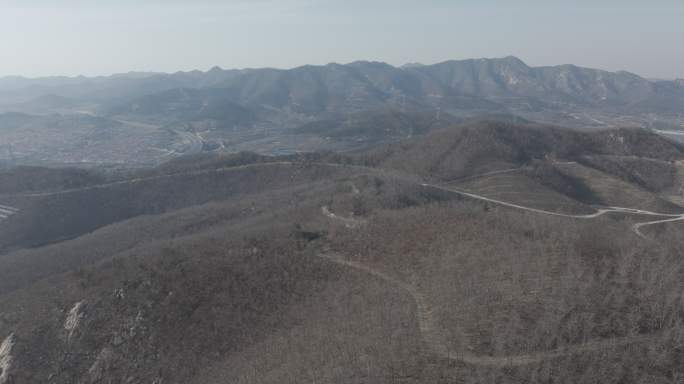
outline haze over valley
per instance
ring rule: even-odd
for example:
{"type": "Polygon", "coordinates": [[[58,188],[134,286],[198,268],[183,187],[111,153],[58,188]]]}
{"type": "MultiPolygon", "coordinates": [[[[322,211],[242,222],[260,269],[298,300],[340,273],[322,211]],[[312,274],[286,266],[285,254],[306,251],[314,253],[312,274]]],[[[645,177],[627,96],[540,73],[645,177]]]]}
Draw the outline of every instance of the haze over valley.
{"type": "Polygon", "coordinates": [[[639,127],[659,131],[676,139],[684,124],[684,86],[680,81],[648,80],[626,72],[614,73],[568,65],[532,68],[514,56],[497,59],[479,59],[445,62],[432,65],[412,65],[399,68],[378,62],[356,62],[343,65],[305,66],[287,70],[265,69],[226,70],[216,67],[206,72],[179,72],[171,74],[134,73],[94,78],[44,78],[32,79],[13,77],[0,79],[0,123],[3,131],[0,144],[0,160],[16,164],[78,164],[82,165],[123,164],[134,166],[159,164],[180,155],[214,151],[228,153],[247,151],[273,155],[322,150],[347,151],[418,135],[462,121],[482,118],[512,121],[533,121],[579,128],[639,127]]]}

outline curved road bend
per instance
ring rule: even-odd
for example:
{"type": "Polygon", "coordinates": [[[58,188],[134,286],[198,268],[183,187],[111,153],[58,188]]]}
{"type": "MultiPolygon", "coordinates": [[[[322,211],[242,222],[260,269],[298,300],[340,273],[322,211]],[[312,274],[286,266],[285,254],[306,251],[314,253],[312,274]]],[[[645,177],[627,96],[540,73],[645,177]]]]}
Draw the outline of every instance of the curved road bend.
{"type": "MultiPolygon", "coordinates": [[[[645,237],[640,229],[645,226],[684,220],[684,213],[678,214],[661,213],[632,208],[618,207],[595,207],[597,211],[591,214],[566,214],[528,207],[491,198],[453,188],[427,183],[420,183],[421,187],[431,188],[458,194],[475,199],[513,208],[541,214],[578,219],[592,219],[611,212],[662,217],[667,219],[634,224],[633,228],[634,232],[641,237],[645,237]]],[[[223,168],[169,174],[138,178],[79,188],[57,191],[14,194],[4,196],[39,197],[66,194],[79,191],[99,189],[120,185],[124,185],[147,181],[165,179],[177,177],[229,172],[234,170],[268,166],[290,166],[300,164],[307,164],[340,168],[354,168],[377,172],[377,168],[334,163],[316,162],[305,163],[288,161],[279,161],[266,163],[255,163],[223,168]]]]}
{"type": "MultiPolygon", "coordinates": [[[[637,336],[585,343],[580,345],[561,348],[549,351],[522,355],[495,357],[461,353],[453,356],[445,345],[441,342],[438,334],[435,330],[435,323],[431,308],[425,297],[412,286],[381,272],[358,263],[327,255],[318,256],[335,263],[362,271],[395,285],[410,294],[416,304],[420,329],[426,344],[432,352],[441,357],[476,365],[500,366],[525,365],[556,357],[598,350],[604,348],[630,344],[653,338],[655,336],[637,336]]],[[[644,236],[638,229],[647,225],[684,220],[684,214],[665,214],[638,209],[619,207],[598,208],[596,212],[592,214],[576,215],[547,211],[506,202],[463,191],[432,184],[422,183],[421,186],[445,191],[504,206],[536,213],[578,219],[589,219],[598,217],[609,212],[615,212],[663,217],[669,217],[667,219],[635,224],[634,229],[640,237],[644,236]]],[[[47,196],[72,193],[79,191],[106,188],[111,186],[131,184],[139,182],[176,177],[227,172],[238,169],[266,166],[289,166],[303,163],[297,162],[273,162],[269,163],[259,163],[215,169],[154,176],[132,179],[86,187],[60,191],[17,194],[12,196],[47,196]]],[[[308,164],[345,168],[349,166],[344,164],[312,162],[308,164]]],[[[7,211],[17,212],[16,208],[5,206],[0,206],[7,211]]],[[[359,166],[351,166],[367,170],[377,171],[377,169],[359,166]]],[[[331,214],[325,216],[340,218],[327,210],[331,214]]],[[[327,208],[323,207],[323,214],[327,208]]]]}
{"type": "Polygon", "coordinates": [[[597,212],[590,214],[568,214],[544,210],[520,205],[499,200],[452,188],[449,188],[437,185],[422,183],[421,186],[428,188],[432,188],[458,194],[475,199],[530,212],[554,216],[578,219],[592,219],[611,212],[662,217],[667,217],[668,219],[639,223],[632,226],[635,233],[640,237],[645,238],[644,234],[639,229],[645,226],[653,225],[662,223],[680,221],[684,220],[684,214],[674,214],[654,212],[640,209],[610,206],[608,207],[596,208],[597,212]]]}
{"type": "Polygon", "coordinates": [[[520,366],[532,364],[555,358],[607,349],[651,340],[659,335],[652,335],[630,336],[597,341],[593,341],[571,346],[562,347],[547,351],[528,354],[501,356],[493,356],[477,355],[469,352],[453,351],[444,343],[437,329],[437,324],[433,315],[433,310],[425,296],[413,286],[379,271],[357,262],[346,260],[336,256],[327,254],[317,254],[318,257],[339,265],[364,272],[397,287],[411,296],[416,306],[419,329],[426,348],[436,356],[449,360],[475,365],[493,367],[501,367],[520,366]]]}

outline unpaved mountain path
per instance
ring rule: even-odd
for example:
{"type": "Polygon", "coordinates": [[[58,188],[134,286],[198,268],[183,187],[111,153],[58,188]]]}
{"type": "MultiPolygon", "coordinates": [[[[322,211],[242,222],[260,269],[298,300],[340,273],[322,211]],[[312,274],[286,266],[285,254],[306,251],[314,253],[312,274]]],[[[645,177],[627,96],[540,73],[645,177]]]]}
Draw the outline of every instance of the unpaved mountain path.
{"type": "MultiPolygon", "coordinates": [[[[639,237],[646,238],[640,229],[646,226],[654,225],[662,223],[680,221],[684,220],[684,213],[678,214],[661,213],[632,208],[620,207],[595,207],[597,212],[590,214],[568,214],[544,210],[498,200],[447,186],[424,183],[419,184],[426,188],[431,188],[458,194],[475,199],[530,212],[561,217],[580,219],[592,219],[611,212],[628,214],[643,215],[662,217],[667,219],[638,223],[633,226],[633,230],[639,237]]],[[[10,194],[2,195],[14,197],[42,197],[67,194],[81,191],[101,189],[115,186],[132,184],[149,181],[199,175],[228,173],[236,170],[269,166],[291,166],[304,164],[300,162],[284,161],[257,163],[206,170],[176,173],[130,179],[90,186],[65,190],[10,194]]],[[[376,172],[379,169],[361,166],[322,162],[309,162],[305,164],[340,168],[353,168],[376,172]]],[[[498,173],[515,171],[518,169],[508,169],[501,171],[492,171],[498,173]]]]}
{"type": "MultiPolygon", "coordinates": [[[[420,332],[426,348],[434,355],[442,358],[474,365],[493,367],[504,367],[528,365],[551,359],[585,353],[595,352],[651,340],[659,335],[645,335],[631,336],[588,342],[576,345],[566,346],[546,351],[524,354],[501,356],[485,356],[462,351],[451,351],[440,336],[431,305],[425,296],[414,286],[363,264],[327,254],[317,255],[331,262],[369,274],[399,288],[410,295],[415,302],[420,332]]],[[[605,207],[596,207],[596,212],[589,214],[568,214],[549,211],[511,203],[495,199],[449,187],[431,184],[422,183],[421,186],[459,194],[463,196],[508,207],[535,213],[577,219],[593,219],[612,212],[617,213],[662,217],[667,217],[664,219],[634,224],[633,229],[638,236],[646,238],[640,230],[644,226],[684,220],[684,214],[675,214],[655,212],[639,209],[613,206],[605,207]]],[[[326,216],[342,220],[349,220],[330,213],[327,207],[322,207],[323,212],[326,216]]],[[[504,170],[505,173],[513,170],[504,170]]]]}
{"type": "Polygon", "coordinates": [[[526,211],[546,215],[577,219],[593,219],[608,213],[617,213],[652,216],[667,218],[660,220],[637,223],[632,226],[633,231],[640,237],[645,238],[647,237],[639,230],[643,227],[657,224],[684,220],[684,213],[680,214],[675,214],[654,212],[646,210],[631,208],[610,206],[608,207],[595,207],[596,212],[591,214],[569,214],[550,211],[534,208],[490,198],[470,192],[468,192],[450,187],[441,186],[432,184],[422,183],[421,186],[458,194],[467,197],[499,205],[526,211]]]}
{"type": "Polygon", "coordinates": [[[562,347],[547,351],[516,355],[498,356],[477,355],[469,352],[457,351],[451,351],[443,341],[431,305],[424,295],[415,287],[383,272],[357,262],[344,259],[340,256],[329,254],[317,254],[317,257],[339,265],[369,274],[398,288],[411,296],[416,306],[418,324],[421,336],[427,350],[434,355],[444,359],[473,365],[502,368],[503,367],[520,366],[538,363],[546,360],[583,353],[595,352],[646,341],[654,339],[658,335],[648,335],[632,336],[596,341],[592,341],[576,345],[562,347]]]}
{"type": "MultiPolygon", "coordinates": [[[[661,213],[632,208],[620,207],[595,207],[597,212],[590,214],[568,214],[544,210],[498,200],[447,186],[424,183],[420,183],[421,186],[458,194],[475,199],[530,212],[561,217],[580,219],[592,219],[611,212],[662,217],[667,219],[638,223],[633,226],[633,230],[639,237],[646,238],[640,229],[646,226],[654,225],[662,223],[680,221],[684,220],[684,213],[678,214],[661,213]]],[[[283,161],[278,162],[256,163],[205,170],[175,173],[146,177],[135,178],[85,187],[64,190],[9,194],[1,195],[7,197],[42,197],[67,194],[83,191],[101,189],[150,181],[199,175],[228,173],[236,170],[269,166],[290,166],[304,164],[299,162],[283,161]]],[[[309,162],[305,164],[341,168],[353,168],[376,172],[378,169],[368,167],[335,163],[317,162],[309,162]]],[[[496,172],[502,173],[515,171],[518,169],[508,169],[501,171],[492,171],[485,176],[496,172]]],[[[339,217],[328,211],[325,216],[348,220],[339,217]]]]}
{"type": "MultiPolygon", "coordinates": [[[[451,352],[442,340],[429,301],[417,288],[385,273],[359,263],[326,254],[319,257],[334,263],[372,275],[397,287],[411,296],[415,303],[420,331],[426,346],[433,354],[442,358],[477,365],[499,367],[527,365],[554,358],[588,352],[592,352],[653,339],[655,335],[625,337],[584,343],[579,345],[564,347],[548,351],[529,354],[506,356],[489,356],[477,355],[467,352],[451,352]]],[[[640,229],[646,226],[684,220],[684,214],[661,213],[638,209],[621,207],[597,207],[595,213],[578,215],[553,212],[498,200],[453,188],[434,184],[420,183],[422,187],[440,190],[503,206],[535,213],[577,219],[593,219],[610,212],[661,217],[666,219],[638,223],[633,226],[635,233],[641,237],[645,238],[640,229]]],[[[269,166],[290,166],[303,164],[299,162],[279,161],[277,162],[248,164],[215,169],[168,174],[137,178],[67,190],[9,194],[2,196],[25,197],[41,197],[68,194],[81,191],[102,189],[114,186],[133,184],[148,181],[208,174],[219,174],[241,169],[269,166]]],[[[375,172],[379,169],[360,166],[353,166],[334,163],[310,162],[304,164],[343,168],[355,168],[375,172]]],[[[326,207],[322,207],[322,214],[349,224],[354,220],[354,225],[358,224],[358,219],[351,219],[337,216],[326,207]]],[[[3,212],[17,213],[16,207],[0,206],[3,212]]],[[[513,169],[500,172],[513,172],[513,169]]]]}

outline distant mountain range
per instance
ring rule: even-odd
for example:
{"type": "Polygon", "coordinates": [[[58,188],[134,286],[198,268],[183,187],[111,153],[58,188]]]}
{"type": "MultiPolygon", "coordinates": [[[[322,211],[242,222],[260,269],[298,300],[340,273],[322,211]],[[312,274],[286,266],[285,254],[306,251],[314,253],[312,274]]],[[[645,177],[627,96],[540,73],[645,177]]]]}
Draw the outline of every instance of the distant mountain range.
{"type": "Polygon", "coordinates": [[[651,81],[629,72],[611,72],[568,65],[545,67],[530,67],[518,58],[510,56],[503,58],[448,61],[432,65],[407,65],[400,68],[378,62],[356,62],[348,64],[309,65],[286,70],[268,69],[225,70],[216,67],[206,72],[197,71],[168,74],[150,73],[133,73],[91,78],[81,77],[71,78],[59,77],[32,79],[16,77],[0,78],[0,93],[29,98],[51,95],[104,104],[108,110],[132,112],[142,96],[148,105],[158,98],[159,105],[169,105],[186,99],[225,103],[234,103],[250,108],[275,107],[307,114],[344,110],[359,110],[386,104],[409,105],[417,107],[437,106],[451,110],[560,109],[571,107],[587,107],[644,112],[667,112],[684,108],[684,85],[682,80],[668,81],[651,81]],[[169,89],[200,89],[190,96],[178,92],[169,94],[169,89]]]}
{"type": "MultiPolygon", "coordinates": [[[[250,69],[228,70],[215,67],[206,72],[198,71],[171,73],[131,73],[102,77],[55,77],[35,79],[16,77],[0,78],[0,112],[20,112],[25,114],[50,115],[86,114],[126,122],[129,129],[144,127],[164,130],[154,138],[154,151],[161,156],[180,153],[176,147],[198,139],[209,147],[232,151],[248,150],[268,154],[327,149],[357,149],[371,144],[419,134],[464,120],[494,117],[512,122],[533,121],[583,128],[630,126],[677,130],[684,128],[684,80],[650,80],[628,72],[611,72],[568,65],[541,67],[530,67],[518,58],[510,56],[504,58],[449,61],[431,65],[410,64],[399,67],[380,62],[359,61],[347,64],[308,65],[290,69],[250,69]]],[[[34,149],[15,143],[19,152],[31,153],[34,149]]],[[[69,161],[82,161],[85,157],[80,155],[69,161]]],[[[148,138],[148,132],[134,133],[148,138]]]]}

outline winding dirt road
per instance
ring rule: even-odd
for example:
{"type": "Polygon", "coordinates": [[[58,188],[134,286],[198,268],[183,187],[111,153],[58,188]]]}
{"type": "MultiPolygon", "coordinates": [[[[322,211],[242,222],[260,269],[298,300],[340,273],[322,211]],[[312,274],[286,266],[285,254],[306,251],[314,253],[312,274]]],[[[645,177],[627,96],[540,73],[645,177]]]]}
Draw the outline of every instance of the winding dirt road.
{"type": "Polygon", "coordinates": [[[520,366],[538,363],[546,360],[583,353],[602,351],[606,349],[652,340],[659,335],[645,335],[616,338],[588,342],[576,345],[561,347],[556,349],[528,354],[501,356],[493,356],[479,355],[468,352],[458,351],[453,351],[443,342],[443,338],[440,334],[431,306],[425,296],[415,287],[387,274],[357,262],[346,260],[336,255],[324,254],[318,254],[317,257],[342,266],[363,272],[391,284],[410,295],[416,306],[419,329],[426,349],[434,355],[447,360],[488,367],[503,367],[520,366]]]}
{"type": "Polygon", "coordinates": [[[684,214],[675,214],[654,212],[640,209],[610,206],[608,207],[595,207],[596,212],[591,214],[568,214],[544,210],[520,205],[499,200],[453,188],[436,185],[432,184],[422,183],[421,186],[440,190],[458,194],[475,199],[499,205],[535,213],[577,219],[593,219],[608,213],[617,213],[663,217],[667,219],[638,223],[634,224],[632,228],[635,233],[642,238],[647,238],[640,230],[642,227],[657,224],[684,220],[684,214]]]}
{"type": "MultiPolygon", "coordinates": [[[[596,212],[591,214],[567,214],[529,207],[490,198],[473,193],[446,186],[426,183],[420,183],[422,187],[440,190],[503,206],[541,214],[577,219],[593,219],[608,213],[617,213],[653,216],[664,218],[660,220],[638,223],[633,226],[633,230],[639,237],[646,238],[640,228],[647,226],[684,220],[684,213],[678,214],[661,213],[632,208],[620,207],[595,207],[596,212]]],[[[13,194],[8,194],[3,196],[22,197],[41,197],[67,194],[80,191],[100,189],[121,185],[125,185],[148,181],[217,173],[225,173],[242,169],[270,166],[292,166],[304,163],[288,161],[276,161],[278,162],[256,163],[206,170],[168,174],[131,179],[85,187],[64,190],[13,194]]],[[[306,164],[339,168],[353,168],[377,172],[377,168],[343,164],[319,162],[310,162],[306,164]]],[[[493,171],[501,173],[515,171],[514,168],[501,171],[493,171]]],[[[325,214],[330,217],[331,213],[325,214]]]]}
{"type": "MultiPolygon", "coordinates": [[[[520,366],[538,363],[546,360],[580,354],[601,351],[612,348],[653,340],[659,334],[630,336],[589,342],[535,353],[504,356],[485,356],[462,351],[451,351],[440,336],[431,306],[425,296],[415,287],[387,274],[360,263],[344,259],[340,257],[327,254],[319,254],[318,257],[343,266],[367,273],[388,283],[409,294],[415,302],[419,327],[425,346],[431,353],[442,358],[474,365],[493,367],[503,367],[520,366]]],[[[421,182],[421,186],[459,194],[471,198],[516,209],[542,214],[577,219],[593,219],[608,213],[618,213],[662,217],[667,219],[656,220],[634,224],[633,229],[638,236],[647,238],[639,229],[645,226],[684,220],[684,214],[675,214],[654,212],[640,209],[613,206],[605,207],[596,207],[596,212],[589,214],[567,214],[543,210],[511,203],[452,188],[421,182]]],[[[331,213],[326,206],[321,209],[326,216],[343,221],[350,220],[331,213]]],[[[514,170],[505,170],[499,173],[511,172],[514,170]]]]}
{"type": "MultiPolygon", "coordinates": [[[[608,348],[631,344],[653,339],[657,335],[627,337],[591,342],[530,354],[507,356],[485,356],[464,352],[452,352],[442,340],[430,304],[424,295],[415,287],[385,273],[356,262],[329,255],[318,255],[319,257],[334,263],[366,273],[394,285],[411,296],[415,302],[419,326],[425,345],[434,355],[451,360],[476,365],[500,367],[526,365],[554,358],[581,353],[603,350],[608,348]]],[[[621,207],[596,207],[597,211],[591,214],[564,214],[515,204],[448,187],[420,182],[421,187],[436,189],[503,206],[540,214],[577,219],[592,219],[611,212],[618,213],[659,217],[664,219],[639,223],[633,226],[635,233],[641,237],[645,237],[640,229],[646,226],[684,220],[684,214],[661,213],[638,209],[621,207]]],[[[82,191],[99,189],[148,181],[197,175],[223,173],[246,168],[269,166],[289,166],[303,164],[299,162],[280,161],[267,163],[257,163],[216,169],[169,174],[138,178],[67,190],[14,194],[5,196],[40,197],[67,194],[82,191]]],[[[333,213],[326,207],[322,207],[322,211],[325,216],[341,221],[352,228],[358,226],[361,220],[341,217],[333,213]]],[[[379,171],[373,168],[332,163],[309,162],[305,164],[343,168],[350,167],[374,171],[379,171]]],[[[17,208],[0,205],[0,214],[16,214],[17,208]]],[[[502,172],[512,172],[512,170],[505,170],[502,172]]]]}

